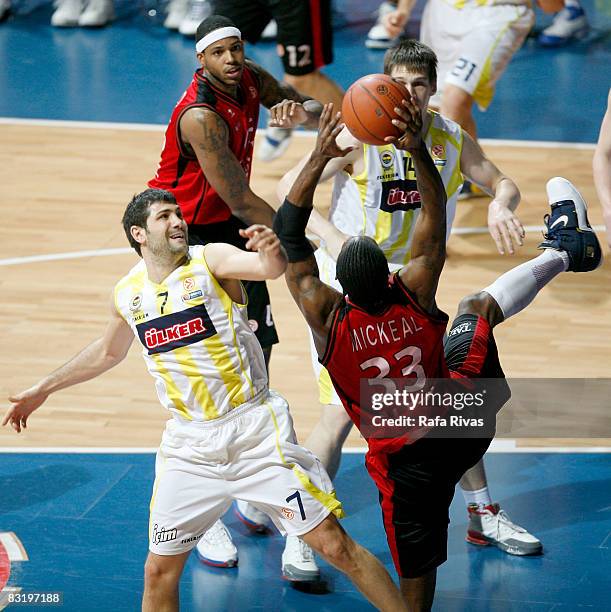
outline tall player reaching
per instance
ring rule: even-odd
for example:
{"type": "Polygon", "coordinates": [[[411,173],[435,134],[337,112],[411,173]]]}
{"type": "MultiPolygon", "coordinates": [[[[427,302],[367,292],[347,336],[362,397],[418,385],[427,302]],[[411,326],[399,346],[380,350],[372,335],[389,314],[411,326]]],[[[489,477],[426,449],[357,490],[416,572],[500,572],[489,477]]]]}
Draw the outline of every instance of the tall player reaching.
{"type": "MultiPolygon", "coordinates": [[[[317,183],[329,159],[346,155],[350,150],[340,148],[335,140],[342,127],[329,106],[324,109],[315,148],[276,215],[275,229],[289,257],[286,279],[290,291],[310,327],[319,359],[325,366],[348,414],[358,427],[361,423],[360,378],[399,378],[418,373],[428,378],[504,378],[491,329],[527,306],[550,280],[563,271],[587,272],[601,264],[601,247],[587,220],[585,204],[576,189],[565,179],[554,178],[547,185],[552,213],[545,218],[547,233],[540,247],[544,253],[502,275],[485,290],[462,299],[444,347],[443,337],[449,317],[436,307],[435,294],[445,259],[446,229],[446,200],[444,186],[423,140],[419,123],[420,109],[409,95],[397,126],[406,131],[400,139],[387,139],[411,154],[423,206],[414,231],[411,261],[391,276],[384,253],[373,239],[365,236],[352,237],[343,245],[337,261],[337,274],[342,293],[320,281],[312,247],[305,234],[317,183]],[[417,322],[408,338],[391,336],[384,342],[356,345],[351,332],[359,327],[387,325],[391,328],[402,316],[417,322]]],[[[401,590],[410,610],[430,610],[433,601],[437,567],[446,560],[448,513],[455,486],[464,471],[481,459],[491,439],[437,439],[426,437],[405,444],[403,439],[376,440],[361,430],[369,445],[365,463],[379,490],[383,519],[393,560],[401,579],[401,590]]]]}
{"type": "MultiPolygon", "coordinates": [[[[385,146],[373,146],[359,142],[345,128],[336,139],[340,146],[352,148],[344,157],[332,159],[321,174],[320,181],[334,179],[332,201],[328,221],[314,209],[308,229],[321,238],[321,247],[315,252],[321,280],[337,289],[336,260],[343,243],[351,235],[363,234],[374,238],[386,255],[392,272],[399,269],[410,260],[415,224],[420,212],[420,200],[410,197],[417,190],[410,152],[389,143],[385,146]],[[391,201],[391,193],[405,198],[406,203],[391,201]]],[[[513,253],[522,243],[524,230],[516,214],[520,193],[515,183],[489,160],[469,135],[455,122],[426,108],[437,87],[437,57],[430,48],[415,40],[403,39],[386,52],[384,59],[384,72],[407,88],[422,111],[421,133],[445,187],[447,238],[452,226],[463,175],[486,187],[495,195],[488,208],[488,229],[500,253],[513,253]]],[[[467,540],[476,545],[492,544],[509,553],[518,555],[537,554],[542,550],[542,544],[536,537],[509,519],[491,499],[483,459],[466,472],[460,482],[469,518],[467,540]]],[[[337,471],[341,457],[341,448],[352,426],[330,381],[326,371],[319,363],[312,346],[314,372],[318,380],[322,409],[320,419],[304,444],[321,459],[332,478],[337,471]]],[[[279,183],[279,193],[283,199],[310,156],[306,156],[279,183]]]]}

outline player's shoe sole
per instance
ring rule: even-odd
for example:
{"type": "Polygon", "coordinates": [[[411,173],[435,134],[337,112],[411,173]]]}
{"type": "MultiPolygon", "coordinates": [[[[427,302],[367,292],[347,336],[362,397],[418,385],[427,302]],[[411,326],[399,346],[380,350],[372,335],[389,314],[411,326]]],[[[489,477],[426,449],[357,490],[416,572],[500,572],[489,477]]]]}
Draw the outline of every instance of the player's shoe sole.
{"type": "Polygon", "coordinates": [[[270,528],[266,525],[252,520],[247,517],[241,512],[237,503],[234,503],[234,511],[236,516],[240,521],[243,524],[252,532],[264,535],[264,534],[268,534],[271,532],[270,528]]]}
{"type": "Polygon", "coordinates": [[[495,546],[508,554],[519,556],[532,556],[541,555],[543,551],[542,545],[524,543],[516,544],[511,544],[492,539],[487,537],[481,533],[469,530],[465,539],[468,543],[479,546],[495,546]]]}
{"type": "Polygon", "coordinates": [[[219,561],[205,557],[196,549],[196,553],[197,557],[203,564],[214,567],[227,568],[236,567],[238,564],[238,559],[233,559],[226,561],[219,561]]]}

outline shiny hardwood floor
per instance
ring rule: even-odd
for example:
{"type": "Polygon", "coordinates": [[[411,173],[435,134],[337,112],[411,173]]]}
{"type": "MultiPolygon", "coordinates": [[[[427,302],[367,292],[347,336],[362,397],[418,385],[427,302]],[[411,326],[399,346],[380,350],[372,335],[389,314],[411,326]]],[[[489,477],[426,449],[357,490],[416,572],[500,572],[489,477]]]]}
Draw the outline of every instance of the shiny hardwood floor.
{"type": "MultiPolygon", "coordinates": [[[[130,196],[143,189],[157,162],[164,134],[158,131],[2,124],[0,128],[0,188],[3,219],[0,246],[0,343],[0,397],[23,389],[59,365],[102,332],[114,283],[136,260],[135,253],[100,256],[87,252],[75,258],[9,262],[13,258],[126,247],[120,219],[130,196]]],[[[588,275],[565,274],[555,280],[525,312],[501,326],[496,334],[505,371],[512,377],[610,377],[611,313],[609,293],[611,266],[607,261],[600,270],[588,275]]],[[[123,364],[98,379],[56,394],[31,418],[29,430],[19,436],[6,428],[0,431],[0,446],[52,447],[155,447],[167,415],[159,404],[137,351],[134,347],[123,364]]],[[[592,184],[591,149],[486,145],[487,154],[519,184],[524,198],[519,213],[525,225],[539,225],[547,208],[544,187],[547,178],[561,174],[576,183],[590,204],[592,224],[601,224],[602,217],[592,184]]],[[[271,385],[289,398],[299,437],[303,440],[316,421],[320,410],[311,367],[305,326],[281,279],[270,283],[275,320],[282,340],[272,356],[271,385]]],[[[452,316],[459,298],[489,284],[498,274],[534,255],[541,234],[530,231],[525,245],[515,257],[499,257],[488,234],[456,235],[450,239],[449,256],[439,288],[439,304],[452,316]]],[[[295,138],[287,155],[272,164],[255,164],[252,186],[261,196],[273,199],[278,178],[304,153],[312,139],[295,138]]],[[[485,227],[486,199],[460,203],[456,227],[485,227]]],[[[537,444],[554,443],[603,444],[605,440],[537,440],[537,444]]],[[[317,205],[324,209],[330,196],[327,185],[317,193],[317,205]]],[[[349,443],[361,447],[358,435],[352,432],[349,443]]]]}

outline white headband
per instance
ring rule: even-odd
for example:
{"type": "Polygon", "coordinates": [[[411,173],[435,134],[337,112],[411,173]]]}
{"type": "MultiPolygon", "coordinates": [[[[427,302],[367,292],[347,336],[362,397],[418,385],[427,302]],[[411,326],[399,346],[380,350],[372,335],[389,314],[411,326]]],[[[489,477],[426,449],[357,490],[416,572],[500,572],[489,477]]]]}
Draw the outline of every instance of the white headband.
{"type": "Polygon", "coordinates": [[[230,25],[229,27],[223,27],[212,31],[207,34],[196,43],[196,51],[199,53],[203,52],[208,46],[222,39],[230,37],[236,37],[241,39],[241,33],[239,29],[230,25]]]}

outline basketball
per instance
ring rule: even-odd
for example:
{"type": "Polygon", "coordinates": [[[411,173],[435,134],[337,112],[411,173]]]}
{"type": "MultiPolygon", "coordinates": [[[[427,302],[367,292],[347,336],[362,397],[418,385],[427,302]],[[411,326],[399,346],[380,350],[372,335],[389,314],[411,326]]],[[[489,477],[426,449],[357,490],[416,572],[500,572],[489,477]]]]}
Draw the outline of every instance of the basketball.
{"type": "Polygon", "coordinates": [[[360,141],[372,145],[385,145],[384,138],[390,136],[399,136],[403,133],[390,122],[398,117],[393,108],[401,106],[401,102],[407,95],[407,91],[403,85],[384,74],[371,74],[361,78],[352,84],[345,94],[342,105],[342,119],[351,134],[360,141]]]}

